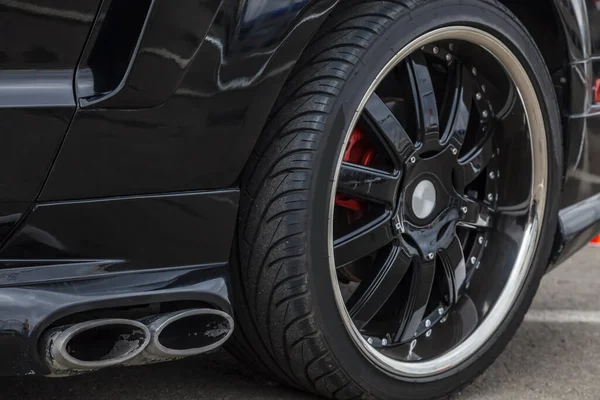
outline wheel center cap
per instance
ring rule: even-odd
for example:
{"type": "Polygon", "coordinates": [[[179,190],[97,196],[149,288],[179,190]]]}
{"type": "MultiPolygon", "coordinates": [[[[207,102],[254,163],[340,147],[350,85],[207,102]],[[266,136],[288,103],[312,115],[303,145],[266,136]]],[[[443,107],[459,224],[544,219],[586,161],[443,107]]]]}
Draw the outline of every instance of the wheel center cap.
{"type": "Polygon", "coordinates": [[[430,181],[425,179],[418,184],[415,189],[412,196],[412,210],[415,216],[420,219],[424,219],[430,216],[436,205],[436,190],[434,184],[430,181]]]}

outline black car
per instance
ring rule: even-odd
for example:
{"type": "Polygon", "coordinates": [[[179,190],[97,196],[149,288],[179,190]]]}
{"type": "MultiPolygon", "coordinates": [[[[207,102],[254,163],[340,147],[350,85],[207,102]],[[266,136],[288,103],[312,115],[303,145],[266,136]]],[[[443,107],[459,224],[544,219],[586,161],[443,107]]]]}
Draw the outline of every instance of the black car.
{"type": "Polygon", "coordinates": [[[584,0],[0,0],[0,375],[68,376],[110,367],[166,361],[225,348],[253,368],[294,387],[336,399],[430,399],[448,396],[476,378],[502,351],[520,325],[544,274],[572,255],[600,230],[600,1],[584,0]]]}

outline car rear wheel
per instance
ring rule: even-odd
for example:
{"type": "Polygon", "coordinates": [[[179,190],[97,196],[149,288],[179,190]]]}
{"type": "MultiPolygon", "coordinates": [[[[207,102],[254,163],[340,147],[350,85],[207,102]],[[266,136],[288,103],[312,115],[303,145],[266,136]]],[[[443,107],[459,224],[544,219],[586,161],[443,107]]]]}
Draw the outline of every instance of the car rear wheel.
{"type": "Polygon", "coordinates": [[[556,226],[561,159],[560,120],[552,83],[541,55],[523,26],[501,4],[486,0],[442,0],[430,2],[349,1],[332,16],[306,50],[285,87],[244,177],[234,276],[234,298],[239,329],[232,345],[233,353],[286,383],[333,398],[429,399],[447,396],[473,380],[497,357],[520,324],[545,271],[556,226]]]}

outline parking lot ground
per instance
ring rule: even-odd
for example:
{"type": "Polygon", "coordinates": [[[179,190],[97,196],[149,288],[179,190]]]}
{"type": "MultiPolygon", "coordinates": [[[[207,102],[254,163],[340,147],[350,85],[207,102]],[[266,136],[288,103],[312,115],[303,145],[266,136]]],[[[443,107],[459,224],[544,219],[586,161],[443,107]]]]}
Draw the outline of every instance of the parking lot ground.
{"type": "MultiPolygon", "coordinates": [[[[600,399],[600,248],[588,247],[545,278],[526,320],[505,352],[497,361],[474,385],[455,396],[455,400],[534,400],[567,399],[571,400],[600,399]]],[[[92,374],[64,379],[47,379],[32,377],[0,379],[0,399],[39,400],[53,399],[60,400],[84,399],[95,400],[166,400],[219,399],[266,400],[275,399],[296,400],[316,398],[269,381],[248,369],[223,352],[212,355],[170,363],[139,367],[107,370],[92,374]]]]}

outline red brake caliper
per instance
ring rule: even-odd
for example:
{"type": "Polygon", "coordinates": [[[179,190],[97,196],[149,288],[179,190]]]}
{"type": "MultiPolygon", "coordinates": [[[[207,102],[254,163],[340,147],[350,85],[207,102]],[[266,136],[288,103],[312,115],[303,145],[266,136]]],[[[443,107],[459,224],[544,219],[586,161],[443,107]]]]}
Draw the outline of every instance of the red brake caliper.
{"type": "MultiPolygon", "coordinates": [[[[359,128],[355,128],[350,137],[346,150],[344,154],[343,161],[364,166],[369,166],[371,165],[376,154],[374,149],[367,140],[366,136],[359,128]]],[[[336,205],[355,212],[364,212],[366,209],[366,204],[358,200],[349,198],[348,196],[341,194],[336,194],[336,205]]]]}

